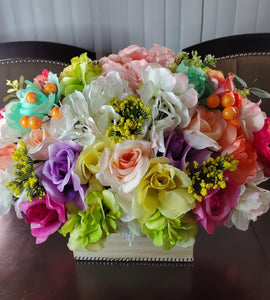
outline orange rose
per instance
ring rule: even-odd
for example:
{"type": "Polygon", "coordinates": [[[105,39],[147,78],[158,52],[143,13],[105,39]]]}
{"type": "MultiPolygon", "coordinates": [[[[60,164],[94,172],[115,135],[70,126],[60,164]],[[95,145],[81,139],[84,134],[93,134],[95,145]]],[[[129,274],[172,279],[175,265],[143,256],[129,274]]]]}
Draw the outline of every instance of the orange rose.
{"type": "Polygon", "coordinates": [[[247,141],[245,136],[246,135],[242,134],[233,141],[231,145],[229,145],[222,151],[221,156],[223,156],[226,154],[233,155],[235,160],[238,160],[239,162],[237,169],[233,173],[232,171],[230,175],[237,184],[242,184],[246,182],[248,177],[254,176],[256,172],[257,162],[257,152],[253,145],[252,141],[247,141]]]}

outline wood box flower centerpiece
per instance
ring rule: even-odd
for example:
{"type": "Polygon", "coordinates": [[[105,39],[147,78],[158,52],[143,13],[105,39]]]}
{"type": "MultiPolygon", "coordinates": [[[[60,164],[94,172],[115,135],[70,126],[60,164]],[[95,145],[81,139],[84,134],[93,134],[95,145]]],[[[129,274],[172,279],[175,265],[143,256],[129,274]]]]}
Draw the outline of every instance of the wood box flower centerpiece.
{"type": "Polygon", "coordinates": [[[234,74],[226,74],[214,69],[215,58],[209,55],[202,59],[196,52],[175,54],[171,49],[157,45],[149,50],[132,44],[118,53],[93,61],[84,53],[71,59],[71,65],[64,68],[59,77],[46,69],[32,81],[24,80],[8,80],[8,102],[1,111],[0,204],[0,214],[6,214],[13,204],[18,216],[31,225],[31,233],[36,239],[36,243],[44,243],[51,234],[59,233],[69,237],[67,245],[77,259],[152,260],[191,261],[198,223],[202,225],[209,234],[213,233],[216,226],[233,226],[246,231],[250,220],[254,221],[269,209],[269,192],[257,186],[270,175],[269,152],[270,137],[269,126],[270,120],[260,108],[260,102],[254,103],[248,99],[248,93],[253,92],[267,97],[268,93],[254,89],[248,89],[243,81],[234,74]]]}

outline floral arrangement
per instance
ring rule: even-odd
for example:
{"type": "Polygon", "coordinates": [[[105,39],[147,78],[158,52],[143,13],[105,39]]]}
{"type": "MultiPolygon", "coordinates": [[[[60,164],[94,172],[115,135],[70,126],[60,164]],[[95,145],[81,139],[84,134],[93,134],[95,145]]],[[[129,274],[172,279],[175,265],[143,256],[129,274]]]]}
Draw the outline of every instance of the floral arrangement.
{"type": "Polygon", "coordinates": [[[1,112],[0,165],[0,214],[6,214],[14,204],[17,215],[31,225],[31,233],[36,239],[37,244],[44,242],[52,234],[58,232],[69,237],[68,246],[71,251],[85,248],[91,251],[97,251],[105,247],[107,238],[118,231],[130,245],[138,235],[152,239],[154,244],[168,250],[175,246],[189,247],[194,245],[198,222],[211,235],[217,225],[233,226],[246,231],[250,222],[269,210],[270,194],[258,185],[270,176],[270,120],[260,108],[261,100],[256,103],[248,99],[249,92],[268,97],[266,92],[253,88],[248,89],[244,81],[233,74],[225,75],[220,71],[214,69],[215,58],[209,55],[202,59],[196,52],[175,54],[171,49],[156,45],[149,50],[132,44],[118,53],[93,61],[88,58],[86,53],[71,59],[71,65],[63,69],[60,76],[45,70],[31,82],[23,79],[7,81],[9,102],[1,112]]]}

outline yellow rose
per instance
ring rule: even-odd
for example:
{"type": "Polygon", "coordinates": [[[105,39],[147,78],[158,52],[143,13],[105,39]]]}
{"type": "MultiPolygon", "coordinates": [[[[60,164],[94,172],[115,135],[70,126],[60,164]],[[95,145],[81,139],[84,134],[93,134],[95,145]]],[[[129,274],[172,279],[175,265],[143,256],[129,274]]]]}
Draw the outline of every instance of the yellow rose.
{"type": "Polygon", "coordinates": [[[103,136],[104,137],[97,138],[94,143],[90,146],[85,147],[78,157],[75,168],[75,172],[79,177],[82,184],[86,184],[89,180],[91,176],[96,174],[100,169],[99,160],[99,158],[101,154],[104,150],[105,148],[109,148],[112,152],[114,149],[114,145],[108,138],[103,136]]]}
{"type": "Polygon", "coordinates": [[[183,215],[195,207],[195,200],[193,196],[188,193],[188,188],[192,183],[189,177],[182,171],[170,165],[169,164],[169,159],[165,157],[159,157],[150,160],[150,165],[145,175],[140,182],[135,191],[135,198],[133,202],[133,209],[135,217],[141,221],[145,220],[155,213],[158,208],[166,218],[174,219],[183,215]]]}

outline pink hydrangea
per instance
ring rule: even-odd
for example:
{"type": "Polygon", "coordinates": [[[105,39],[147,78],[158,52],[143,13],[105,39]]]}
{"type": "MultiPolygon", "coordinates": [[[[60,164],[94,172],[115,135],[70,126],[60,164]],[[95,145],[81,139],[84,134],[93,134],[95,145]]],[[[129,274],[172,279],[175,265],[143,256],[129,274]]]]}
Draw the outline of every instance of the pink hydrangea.
{"type": "Polygon", "coordinates": [[[140,47],[136,45],[131,45],[127,47],[122,50],[117,54],[112,54],[107,57],[100,58],[100,61],[104,75],[111,71],[117,71],[122,79],[128,81],[130,87],[135,93],[142,81],[142,75],[147,66],[151,63],[157,64],[163,67],[167,67],[174,61],[175,53],[171,49],[155,44],[154,47],[149,50],[143,47],[140,47]]]}

